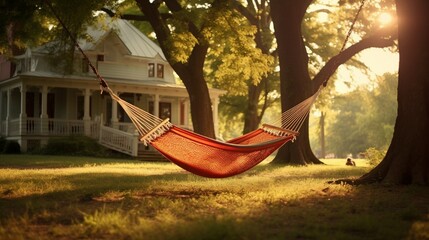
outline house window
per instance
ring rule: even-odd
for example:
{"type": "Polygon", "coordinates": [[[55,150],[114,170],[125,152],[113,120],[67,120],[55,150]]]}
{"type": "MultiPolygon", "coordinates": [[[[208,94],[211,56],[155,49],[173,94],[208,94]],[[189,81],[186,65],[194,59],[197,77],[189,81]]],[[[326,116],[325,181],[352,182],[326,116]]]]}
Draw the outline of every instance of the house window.
{"type": "MultiPolygon", "coordinates": [[[[159,102],[159,113],[158,117],[162,119],[167,119],[167,118],[171,119],[171,103],[167,102],[159,102]]],[[[154,114],[154,103],[155,102],[151,101],[149,103],[149,112],[152,114],[154,114]]]]}
{"type": "Polygon", "coordinates": [[[103,62],[104,60],[104,55],[100,54],[98,55],[97,56],[96,67],[99,68],[99,64],[98,66],[99,62],[103,62]]]}
{"type": "Polygon", "coordinates": [[[87,58],[83,58],[82,61],[82,73],[88,73],[89,71],[89,62],[87,58]]]}
{"type": "Polygon", "coordinates": [[[155,75],[154,76],[155,68],[155,64],[153,63],[149,63],[148,66],[148,77],[154,77],[155,75]]]}
{"type": "Polygon", "coordinates": [[[160,102],[159,105],[159,118],[163,119],[167,119],[167,118],[171,119],[171,103],[164,102],[160,102]]]}
{"type": "Polygon", "coordinates": [[[162,64],[157,64],[157,77],[160,78],[164,78],[164,65],[162,64]]]}
{"type": "Polygon", "coordinates": [[[82,120],[84,116],[84,96],[77,96],[77,113],[76,111],[77,118],[78,120],[82,120]]]}
{"type": "MultiPolygon", "coordinates": [[[[76,110],[76,115],[78,120],[83,120],[84,114],[84,96],[82,95],[78,95],[80,96],[77,96],[76,110]]],[[[89,109],[89,113],[91,117],[92,107],[92,103],[91,98],[90,96],[89,109]]]]}
{"type": "Polygon", "coordinates": [[[100,54],[98,55],[97,56],[97,61],[100,61],[98,62],[103,61],[104,61],[104,55],[100,54]]]}

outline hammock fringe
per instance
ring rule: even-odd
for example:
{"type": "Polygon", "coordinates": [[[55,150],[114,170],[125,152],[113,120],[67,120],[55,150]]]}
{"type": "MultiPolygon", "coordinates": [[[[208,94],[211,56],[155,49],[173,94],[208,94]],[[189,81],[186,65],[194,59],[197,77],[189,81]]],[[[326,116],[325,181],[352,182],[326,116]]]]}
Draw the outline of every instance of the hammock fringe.
{"type": "Polygon", "coordinates": [[[168,131],[173,125],[174,124],[170,123],[169,118],[167,118],[157,126],[150,131],[139,139],[145,146],[147,146],[153,141],[168,131]]]}
{"type": "Polygon", "coordinates": [[[267,124],[263,124],[262,127],[262,129],[263,131],[272,135],[281,137],[290,136],[292,135],[293,137],[292,141],[294,141],[299,134],[299,132],[282,128],[267,124]]]}

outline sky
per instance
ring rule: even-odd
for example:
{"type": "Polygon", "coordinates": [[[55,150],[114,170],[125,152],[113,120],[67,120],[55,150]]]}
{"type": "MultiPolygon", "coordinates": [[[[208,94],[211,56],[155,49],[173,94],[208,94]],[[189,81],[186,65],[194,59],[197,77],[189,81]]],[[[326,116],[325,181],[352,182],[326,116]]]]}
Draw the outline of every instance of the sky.
{"type": "Polygon", "coordinates": [[[345,93],[352,90],[356,87],[361,86],[371,86],[373,81],[379,76],[381,76],[385,73],[394,73],[398,71],[399,57],[399,53],[393,53],[386,49],[371,48],[366,50],[359,54],[359,57],[362,62],[368,66],[369,72],[364,72],[360,70],[353,68],[346,68],[345,66],[341,66],[338,70],[338,79],[336,82],[336,90],[340,93],[345,93]],[[350,84],[345,84],[346,81],[350,84]]]}

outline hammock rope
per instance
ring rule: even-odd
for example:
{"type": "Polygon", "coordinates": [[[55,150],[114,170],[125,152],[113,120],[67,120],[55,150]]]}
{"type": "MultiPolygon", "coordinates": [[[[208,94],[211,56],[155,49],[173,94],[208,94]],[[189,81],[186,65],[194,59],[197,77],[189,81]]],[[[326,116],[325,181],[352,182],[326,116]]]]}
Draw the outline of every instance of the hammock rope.
{"type": "MultiPolygon", "coordinates": [[[[108,92],[111,96],[124,110],[135,126],[141,137],[140,139],[146,146],[170,129],[174,125],[167,119],[162,119],[122,99],[108,87],[103,90],[108,92]]],[[[270,124],[263,124],[262,129],[263,130],[268,133],[277,136],[285,136],[292,135],[296,136],[299,134],[299,130],[308,116],[311,107],[319,94],[320,95],[321,87],[316,93],[290,109],[282,113],[281,119],[270,124]]]]}
{"type": "Polygon", "coordinates": [[[164,120],[126,101],[122,99],[107,86],[103,91],[107,91],[116,102],[120,105],[131,120],[134,126],[135,126],[141,137],[140,139],[146,147],[150,142],[154,140],[170,129],[173,125],[170,123],[168,118],[164,120]]]}
{"type": "Polygon", "coordinates": [[[299,132],[299,130],[308,116],[311,108],[315,101],[319,95],[323,87],[319,87],[318,91],[311,96],[288,110],[283,112],[280,119],[272,123],[272,125],[295,132],[299,132]]]}

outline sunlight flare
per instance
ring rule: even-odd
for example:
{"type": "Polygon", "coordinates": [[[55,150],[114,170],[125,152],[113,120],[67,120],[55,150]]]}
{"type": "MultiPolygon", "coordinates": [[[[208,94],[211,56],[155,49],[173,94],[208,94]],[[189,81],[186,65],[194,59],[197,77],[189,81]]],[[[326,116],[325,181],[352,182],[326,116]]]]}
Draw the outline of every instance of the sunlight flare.
{"type": "Polygon", "coordinates": [[[384,27],[390,25],[393,21],[393,17],[390,13],[384,12],[383,13],[382,12],[378,18],[379,24],[380,22],[380,27],[384,27]]]}

